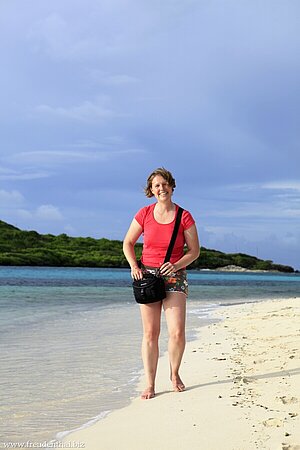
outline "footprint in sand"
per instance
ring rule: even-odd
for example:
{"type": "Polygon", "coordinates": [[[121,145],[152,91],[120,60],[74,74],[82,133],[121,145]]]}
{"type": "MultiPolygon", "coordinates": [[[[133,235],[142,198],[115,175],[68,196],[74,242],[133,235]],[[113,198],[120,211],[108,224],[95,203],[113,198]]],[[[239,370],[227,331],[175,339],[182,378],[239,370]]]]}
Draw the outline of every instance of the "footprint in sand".
{"type": "Polygon", "coordinates": [[[233,379],[234,384],[235,383],[242,382],[246,384],[254,382],[255,380],[250,378],[241,376],[238,376],[233,379]]]}
{"type": "Polygon", "coordinates": [[[265,362],[267,360],[263,359],[256,359],[258,360],[254,360],[253,363],[254,364],[261,364],[265,362]]]}
{"type": "Polygon", "coordinates": [[[283,443],[282,446],[282,450],[300,450],[300,445],[287,444],[283,443]]]}
{"type": "Polygon", "coordinates": [[[263,425],[267,427],[279,427],[283,426],[283,421],[282,419],[274,418],[270,418],[264,421],[263,420],[263,425]]]}
{"type": "Polygon", "coordinates": [[[276,397],[276,399],[281,401],[284,404],[291,404],[299,402],[297,401],[299,400],[295,397],[289,397],[283,396],[281,397],[276,397]]]}

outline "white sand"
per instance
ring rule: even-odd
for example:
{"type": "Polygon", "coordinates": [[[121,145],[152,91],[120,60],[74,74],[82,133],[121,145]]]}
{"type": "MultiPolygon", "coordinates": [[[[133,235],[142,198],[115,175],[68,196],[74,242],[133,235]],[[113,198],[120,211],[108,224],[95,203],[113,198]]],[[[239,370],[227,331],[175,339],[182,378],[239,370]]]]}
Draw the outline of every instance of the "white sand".
{"type": "MultiPolygon", "coordinates": [[[[120,410],[115,411],[91,427],[73,433],[65,437],[64,442],[77,441],[84,442],[86,450],[253,450],[300,450],[300,297],[286,300],[274,300],[228,307],[219,309],[217,315],[225,320],[199,330],[198,340],[188,343],[184,356],[181,374],[188,389],[182,393],[172,392],[169,380],[167,354],[160,358],[157,377],[156,398],[149,400],[134,399],[130,405],[120,410]]],[[[143,378],[140,382],[140,391],[143,387],[143,378]]]]}

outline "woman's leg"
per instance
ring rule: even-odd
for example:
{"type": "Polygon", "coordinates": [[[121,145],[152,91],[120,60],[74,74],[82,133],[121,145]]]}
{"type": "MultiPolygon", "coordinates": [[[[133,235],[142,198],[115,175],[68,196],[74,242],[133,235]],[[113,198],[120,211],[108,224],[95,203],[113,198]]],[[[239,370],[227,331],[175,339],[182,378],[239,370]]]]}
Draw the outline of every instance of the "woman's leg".
{"type": "Polygon", "coordinates": [[[156,302],[150,304],[140,305],[141,316],[142,320],[143,328],[142,354],[147,386],[141,397],[143,399],[148,399],[154,397],[155,393],[155,381],[158,359],[159,354],[158,341],[160,332],[161,312],[162,302],[156,302]]]}
{"type": "Polygon", "coordinates": [[[185,347],[185,333],[186,311],[186,294],[179,292],[168,292],[166,298],[163,303],[169,334],[169,343],[168,347],[170,364],[170,377],[175,391],[182,391],[186,388],[179,375],[179,370],[185,347]]]}

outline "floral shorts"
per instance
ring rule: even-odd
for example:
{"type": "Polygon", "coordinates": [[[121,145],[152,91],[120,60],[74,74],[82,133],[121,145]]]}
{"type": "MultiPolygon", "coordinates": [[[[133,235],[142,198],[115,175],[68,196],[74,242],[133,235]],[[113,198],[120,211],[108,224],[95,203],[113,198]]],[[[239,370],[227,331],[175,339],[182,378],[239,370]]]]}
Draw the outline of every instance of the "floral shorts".
{"type": "MultiPolygon", "coordinates": [[[[167,276],[163,276],[163,277],[165,284],[166,292],[181,292],[185,294],[187,297],[188,293],[188,286],[186,270],[185,269],[181,269],[176,272],[172,273],[172,274],[167,276]]],[[[155,274],[156,273],[158,269],[156,268],[151,267],[142,265],[142,270],[150,273],[155,274]]]]}

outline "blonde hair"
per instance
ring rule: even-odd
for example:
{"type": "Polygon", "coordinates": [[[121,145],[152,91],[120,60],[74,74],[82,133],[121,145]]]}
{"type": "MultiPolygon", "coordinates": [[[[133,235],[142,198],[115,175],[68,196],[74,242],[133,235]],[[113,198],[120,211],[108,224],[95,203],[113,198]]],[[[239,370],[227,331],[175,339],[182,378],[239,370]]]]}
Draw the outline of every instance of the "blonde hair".
{"type": "Polygon", "coordinates": [[[164,178],[172,188],[173,192],[176,185],[175,180],[170,171],[166,170],[166,169],[162,167],[153,171],[149,176],[147,180],[147,184],[145,188],[144,189],[145,195],[149,198],[153,197],[154,195],[151,190],[152,186],[153,178],[154,180],[155,176],[160,176],[164,178]]]}

